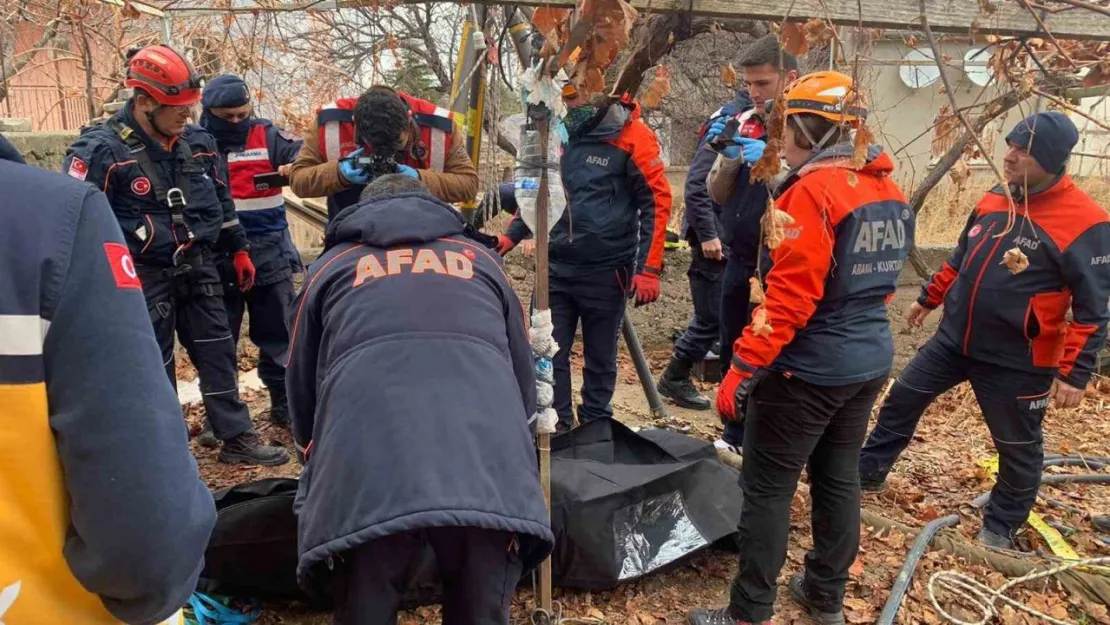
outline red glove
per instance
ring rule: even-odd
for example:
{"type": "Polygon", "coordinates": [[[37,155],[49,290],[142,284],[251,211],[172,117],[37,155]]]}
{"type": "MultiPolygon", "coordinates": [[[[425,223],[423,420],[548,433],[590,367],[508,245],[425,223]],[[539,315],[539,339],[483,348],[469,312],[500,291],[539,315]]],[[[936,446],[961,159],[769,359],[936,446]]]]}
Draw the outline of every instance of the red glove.
{"type": "Polygon", "coordinates": [[[233,258],[233,262],[238,279],[239,287],[241,291],[246,292],[252,288],[255,280],[256,270],[247,251],[243,250],[236,253],[233,258]]]}
{"type": "Polygon", "coordinates": [[[632,288],[635,295],[636,304],[641,305],[651,303],[655,301],[659,298],[661,290],[659,276],[647,273],[640,273],[633,277],[632,284],[632,288]]]}
{"type": "Polygon", "coordinates": [[[516,247],[516,243],[506,236],[501,234],[498,238],[496,250],[501,256],[504,256],[516,247]]]}
{"type": "Polygon", "coordinates": [[[716,405],[718,413],[722,421],[733,421],[738,419],[738,408],[743,409],[743,404],[750,392],[752,375],[732,366],[719,387],[716,399],[716,405]]]}

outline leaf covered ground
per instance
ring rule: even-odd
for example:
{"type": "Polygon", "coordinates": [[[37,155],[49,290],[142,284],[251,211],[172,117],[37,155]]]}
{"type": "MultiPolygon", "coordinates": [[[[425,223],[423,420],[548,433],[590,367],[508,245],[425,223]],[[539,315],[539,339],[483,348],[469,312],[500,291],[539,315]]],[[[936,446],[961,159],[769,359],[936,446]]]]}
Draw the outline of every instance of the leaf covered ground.
{"type": "MultiPolygon", "coordinates": [[[[962,521],[957,529],[969,542],[980,527],[980,514],[969,502],[990,488],[991,478],[977,463],[993,454],[987,431],[969,388],[962,386],[941,397],[926,414],[914,440],[893,473],[886,493],[864,495],[863,507],[915,528],[939,516],[959,512],[962,521]]],[[[737,555],[725,551],[705,551],[675,567],[608,592],[555,591],[567,617],[598,619],[616,625],[683,624],[686,611],[694,607],[720,605],[726,602],[737,555]]],[[[876,622],[913,538],[900,532],[864,527],[860,557],[852,568],[845,604],[847,620],[855,625],[876,622]]],[[[1110,381],[1100,380],[1079,409],[1064,411],[1051,410],[1045,420],[1046,452],[1110,457],[1110,381]]],[[[1064,529],[1069,543],[1083,556],[1110,556],[1110,546],[1092,529],[1087,515],[1110,513],[1110,486],[1068,484],[1043,487],[1042,496],[1064,503],[1075,510],[1051,506],[1039,499],[1036,509],[1048,521],[1064,529]]],[[[651,420],[630,361],[622,352],[617,393],[613,403],[619,419],[633,425],[669,427],[708,441],[716,437],[721,429],[714,415],[671,408],[669,419],[651,420]]],[[[931,625],[945,622],[932,607],[925,587],[929,576],[938,570],[955,569],[997,588],[1007,579],[984,566],[970,566],[945,552],[931,551],[922,559],[898,618],[898,623],[931,625]]],[[[1107,607],[1073,596],[1051,581],[1022,586],[1010,595],[1052,616],[1078,623],[1110,625],[1107,607]]],[[[804,554],[810,545],[809,502],[802,489],[794,500],[791,519],[791,539],[780,587],[776,624],[811,623],[789,599],[785,584],[789,574],[801,570],[804,554]]],[[[295,477],[299,469],[295,463],[276,468],[228,467],[215,462],[215,452],[194,446],[203,476],[213,490],[269,476],[295,477]]],[[[296,604],[266,604],[261,621],[265,625],[325,625],[331,617],[296,604]]],[[[265,392],[245,392],[262,435],[292,449],[289,431],[270,425],[262,413],[269,404],[265,392]]],[[[533,604],[530,580],[524,580],[513,602],[513,623],[526,623],[533,604]]],[[[400,622],[409,625],[439,623],[439,608],[428,607],[405,613],[400,622]]],[[[1045,551],[1045,542],[1027,526],[1019,539],[1025,550],[1045,551]]],[[[1012,625],[1043,622],[1006,607],[999,622],[1012,625]]],[[[199,406],[189,406],[186,412],[192,431],[199,430],[203,416],[199,406]]],[[[969,621],[974,613],[961,609],[942,594],[942,606],[969,621]]],[[[650,354],[655,369],[660,371],[667,352],[655,351],[650,354]]],[[[1048,472],[1089,472],[1080,468],[1052,469],[1048,472]]],[[[704,392],[712,396],[713,385],[704,385],[704,392]]],[[[580,366],[580,353],[573,359],[580,366]]]]}

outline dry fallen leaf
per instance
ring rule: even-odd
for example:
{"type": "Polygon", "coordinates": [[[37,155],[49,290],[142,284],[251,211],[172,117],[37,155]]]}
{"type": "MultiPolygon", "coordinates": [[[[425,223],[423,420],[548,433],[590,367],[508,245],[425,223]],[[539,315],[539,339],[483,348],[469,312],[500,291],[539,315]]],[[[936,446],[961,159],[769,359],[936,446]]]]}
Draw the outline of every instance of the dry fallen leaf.
{"type": "Polygon", "coordinates": [[[657,68],[654,78],[651,83],[647,88],[642,98],[643,105],[648,108],[654,108],[658,106],[665,97],[669,94],[671,89],[670,72],[667,67],[662,65],[657,68]]]}
{"type": "Polygon", "coordinates": [[[756,277],[749,278],[750,289],[749,300],[751,304],[762,304],[765,300],[765,294],[760,279],[756,277]]]}
{"type": "MultiPolygon", "coordinates": [[[[852,578],[857,579],[863,575],[864,569],[863,561],[861,556],[857,556],[849,570],[849,574],[852,578]]],[[[845,598],[845,603],[847,606],[847,598],[845,598]]]]}
{"type": "Polygon", "coordinates": [[[1029,265],[1029,259],[1020,248],[1014,247],[1005,252],[1003,260],[1000,264],[1004,264],[1013,275],[1021,273],[1027,269],[1029,265]]]}
{"type": "Polygon", "coordinates": [[[721,78],[724,85],[730,88],[736,88],[738,79],[738,75],[737,71],[731,62],[722,69],[721,78]]]}
{"type": "Polygon", "coordinates": [[[797,56],[805,54],[808,49],[808,44],[806,38],[806,34],[805,25],[799,22],[788,22],[781,25],[779,39],[785,52],[792,55],[797,56]]]}
{"type": "Polygon", "coordinates": [[[767,321],[767,316],[765,308],[760,307],[754,312],[751,324],[753,333],[757,336],[770,336],[773,332],[773,328],[767,321]]]}

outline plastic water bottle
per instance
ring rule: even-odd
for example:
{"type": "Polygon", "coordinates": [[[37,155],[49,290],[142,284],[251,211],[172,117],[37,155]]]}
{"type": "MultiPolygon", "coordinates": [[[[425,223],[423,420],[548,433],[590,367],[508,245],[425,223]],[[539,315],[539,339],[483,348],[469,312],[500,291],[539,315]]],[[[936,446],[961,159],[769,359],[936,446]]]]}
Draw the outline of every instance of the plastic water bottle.
{"type": "MultiPolygon", "coordinates": [[[[521,217],[529,228],[535,233],[538,198],[543,161],[539,131],[526,125],[522,129],[517,161],[514,171],[514,191],[521,217]]],[[[547,155],[549,200],[548,221],[549,230],[558,222],[566,207],[566,200],[558,167],[560,152],[559,134],[552,131],[549,135],[547,155]]]]}

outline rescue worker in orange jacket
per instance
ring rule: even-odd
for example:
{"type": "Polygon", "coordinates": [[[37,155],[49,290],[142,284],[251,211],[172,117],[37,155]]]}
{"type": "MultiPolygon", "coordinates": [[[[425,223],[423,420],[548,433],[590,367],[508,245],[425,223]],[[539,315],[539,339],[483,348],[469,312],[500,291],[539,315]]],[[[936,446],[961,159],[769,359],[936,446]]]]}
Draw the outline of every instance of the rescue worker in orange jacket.
{"type": "MultiPolygon", "coordinates": [[[[739,528],[740,567],[732,585],[730,606],[716,610],[696,610],[689,615],[693,625],[735,625],[739,623],[770,623],[776,594],[776,580],[785,560],[790,521],[790,506],[802,469],[808,466],[813,504],[813,548],[806,558],[804,575],[794,575],[790,581],[792,595],[821,624],[843,624],[842,603],[849,569],[858,554],[860,520],[857,463],[871,409],[892,367],[893,343],[885,307],[912,244],[915,217],[891,176],[894,161],[878,146],[870,146],[863,163],[853,167],[852,131],[867,113],[851,78],[836,72],[817,72],[794,81],[785,94],[786,127],[782,154],[791,169],[775,194],[777,208],[764,221],[775,219],[781,226],[765,231],[765,298],[733,347],[732,365],[718,392],[717,407],[725,419],[746,407],[743,474],[744,503],[739,528]]],[[[746,159],[756,160],[748,137],[736,137],[746,159]]]]}
{"type": "Polygon", "coordinates": [[[1082,399],[1110,324],[1110,222],[1106,210],[1081,191],[1066,172],[1067,161],[1080,136],[1070,118],[1059,112],[1042,112],[1024,119],[1008,134],[1004,170],[1016,208],[1016,221],[1011,224],[1011,205],[1001,186],[986,194],[969,218],[954,254],[931,279],[910,311],[909,323],[918,327],[933,310],[944,305],[944,314],[936,334],[917,354],[894,385],[879,414],[878,421],[860,457],[860,476],[865,490],[881,490],[898,455],[906,448],[925,409],[938,395],[969,379],[999,454],[999,475],[985,511],[979,541],[988,546],[1010,548],[1014,532],[1024,524],[1036,499],[1042,471],[1043,451],[1042,421],[1051,398],[1062,408],[1076,407],[1082,399]]]}
{"type": "Polygon", "coordinates": [[[375,176],[387,173],[399,173],[420,179],[434,196],[443,201],[454,203],[474,200],[478,192],[479,182],[477,171],[466,150],[465,133],[456,127],[450,113],[432,103],[384,86],[373,86],[358,98],[344,98],[323,106],[317,111],[316,124],[304,137],[304,145],[290,172],[290,187],[300,197],[328,197],[329,220],[344,208],[358,203],[361,191],[375,176]]]}

